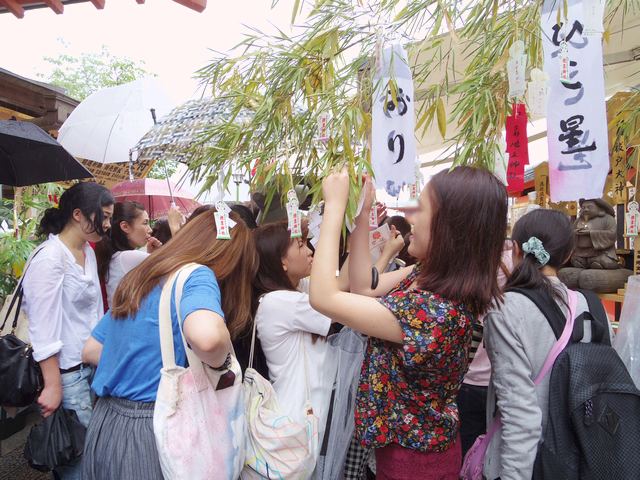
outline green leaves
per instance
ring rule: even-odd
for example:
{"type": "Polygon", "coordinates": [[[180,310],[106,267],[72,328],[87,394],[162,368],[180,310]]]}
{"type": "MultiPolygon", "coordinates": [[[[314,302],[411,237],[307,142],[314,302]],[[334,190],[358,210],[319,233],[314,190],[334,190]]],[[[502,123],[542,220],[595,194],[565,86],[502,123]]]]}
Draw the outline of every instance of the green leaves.
{"type": "MultiPolygon", "coordinates": [[[[251,119],[240,124],[231,119],[212,126],[203,139],[215,144],[202,149],[190,168],[209,185],[220,175],[227,175],[233,163],[235,170],[249,171],[256,166],[252,188],[261,190],[274,198],[285,193],[291,182],[306,182],[316,198],[320,193],[319,182],[334,165],[346,163],[352,172],[354,188],[349,202],[350,213],[358,192],[356,176],[366,169],[370,172],[371,99],[375,84],[373,77],[377,38],[404,42],[409,50],[415,88],[416,134],[440,135],[446,145],[455,147],[455,163],[493,169],[496,147],[503,133],[506,115],[511,111],[505,67],[509,48],[516,40],[524,40],[529,67],[541,67],[543,56],[540,32],[540,11],[544,0],[479,0],[472,2],[453,0],[414,0],[400,4],[399,0],[319,0],[309,1],[293,0],[292,22],[308,5],[311,14],[289,34],[278,32],[272,35],[252,29],[231,56],[218,56],[198,73],[215,96],[227,98],[236,113],[243,109],[251,110],[251,119]],[[318,118],[321,113],[329,113],[328,140],[321,143],[317,138],[318,118]]],[[[610,0],[607,18],[618,9],[625,11],[639,0],[610,0]]],[[[397,102],[397,86],[392,79],[387,87],[392,101],[397,102]]],[[[557,0],[558,12],[562,11],[565,0],[557,0]]]]}
{"type": "Polygon", "coordinates": [[[436,103],[436,109],[438,128],[441,136],[444,139],[446,135],[446,116],[444,104],[442,97],[439,97],[436,103]]]}
{"type": "Polygon", "coordinates": [[[53,69],[50,75],[38,75],[51,83],[65,89],[68,96],[81,101],[94,92],[102,88],[115,86],[135,80],[150,74],[145,69],[144,62],[136,62],[130,59],[114,57],[104,45],[98,53],[84,53],[79,56],[74,56],[63,54],[55,58],[45,56],[45,60],[52,65],[53,69]]]}

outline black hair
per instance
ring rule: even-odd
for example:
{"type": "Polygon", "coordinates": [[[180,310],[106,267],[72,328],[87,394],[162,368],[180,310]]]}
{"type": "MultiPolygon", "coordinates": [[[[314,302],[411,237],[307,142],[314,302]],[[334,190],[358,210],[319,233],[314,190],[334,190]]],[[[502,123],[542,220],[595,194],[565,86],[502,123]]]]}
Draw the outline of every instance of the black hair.
{"type": "Polygon", "coordinates": [[[238,203],[230,205],[230,209],[239,215],[245,223],[247,227],[253,230],[257,228],[256,218],[254,214],[251,209],[244,205],[238,203]]]}
{"type": "Polygon", "coordinates": [[[72,186],[63,193],[57,208],[50,208],[45,211],[40,223],[37,234],[40,236],[45,236],[51,234],[59,234],[71,220],[73,215],[74,210],[79,209],[85,218],[92,223],[92,231],[87,233],[95,232],[102,236],[106,234],[103,228],[104,214],[102,208],[114,204],[114,199],[110,191],[105,187],[94,182],[83,182],[72,186]],[[93,214],[93,220],[90,219],[93,214]]]}
{"type": "Polygon", "coordinates": [[[123,221],[131,225],[145,210],[143,205],[135,201],[115,202],[110,231],[104,238],[96,244],[95,250],[99,277],[103,282],[107,282],[110,262],[114,254],[120,251],[133,250],[134,248],[130,243],[125,232],[121,228],[120,223],[123,221]]]}
{"type": "MultiPolygon", "coordinates": [[[[254,214],[251,209],[244,205],[239,203],[229,204],[229,208],[239,216],[244,222],[249,229],[253,230],[257,228],[256,218],[254,214]]],[[[206,204],[198,207],[193,211],[187,220],[187,223],[201,214],[210,210],[214,210],[215,206],[210,204],[206,204]]]]}
{"type": "Polygon", "coordinates": [[[390,226],[388,227],[394,226],[399,233],[403,236],[403,238],[407,235],[411,233],[411,225],[405,217],[398,215],[385,218],[381,224],[386,224],[390,226]]]}
{"type": "MultiPolygon", "coordinates": [[[[571,220],[567,215],[559,211],[543,209],[537,209],[520,218],[516,223],[512,232],[512,240],[517,243],[522,252],[523,245],[532,237],[538,238],[551,259],[545,264],[556,269],[563,266],[572,254],[574,247],[574,238],[571,220]]],[[[523,253],[522,260],[512,271],[505,286],[505,290],[512,288],[537,289],[545,291],[553,298],[564,302],[563,297],[550,281],[540,270],[543,266],[533,253],[523,253]]]]}
{"type": "Polygon", "coordinates": [[[156,221],[153,227],[151,235],[153,237],[160,241],[163,245],[167,243],[172,237],[172,233],[167,219],[162,219],[156,221]]]}

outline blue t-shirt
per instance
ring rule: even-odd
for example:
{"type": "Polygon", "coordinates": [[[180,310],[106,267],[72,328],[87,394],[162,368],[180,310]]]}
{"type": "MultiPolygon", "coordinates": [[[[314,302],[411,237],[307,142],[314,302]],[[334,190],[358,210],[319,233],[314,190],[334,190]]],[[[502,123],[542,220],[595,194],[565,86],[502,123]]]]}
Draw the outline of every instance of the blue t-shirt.
{"type": "MultiPolygon", "coordinates": [[[[162,285],[157,285],[142,301],[140,308],[135,316],[117,320],[112,318],[110,312],[106,314],[92,332],[92,336],[104,346],[92,385],[93,389],[99,397],[109,396],[144,402],[154,402],[156,398],[162,364],[159,331],[159,307],[162,285]]],[[[185,283],[180,304],[183,321],[190,314],[198,310],[209,310],[224,317],[221,306],[221,294],[216,278],[212,270],[207,267],[201,267],[192,272],[185,283]]],[[[175,357],[177,366],[187,366],[186,353],[181,339],[174,298],[172,294],[171,311],[175,357]]]]}

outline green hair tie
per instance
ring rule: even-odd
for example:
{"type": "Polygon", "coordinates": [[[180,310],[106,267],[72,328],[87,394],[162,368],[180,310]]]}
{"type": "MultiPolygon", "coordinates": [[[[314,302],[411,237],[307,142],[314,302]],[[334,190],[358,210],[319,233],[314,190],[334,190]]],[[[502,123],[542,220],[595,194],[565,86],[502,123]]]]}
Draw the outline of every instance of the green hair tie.
{"type": "Polygon", "coordinates": [[[545,249],[541,240],[534,236],[532,236],[529,240],[522,245],[522,250],[527,254],[533,254],[538,262],[544,267],[550,260],[550,255],[545,249]]]}

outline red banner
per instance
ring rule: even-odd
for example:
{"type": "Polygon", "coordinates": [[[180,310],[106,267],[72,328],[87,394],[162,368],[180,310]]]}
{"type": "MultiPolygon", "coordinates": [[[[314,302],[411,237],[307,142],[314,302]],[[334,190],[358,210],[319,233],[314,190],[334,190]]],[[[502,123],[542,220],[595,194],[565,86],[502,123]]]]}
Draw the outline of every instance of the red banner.
{"type": "Polygon", "coordinates": [[[506,150],[509,156],[507,171],[508,193],[514,193],[521,192],[524,187],[524,175],[525,165],[529,165],[528,148],[527,123],[527,117],[525,104],[514,104],[512,115],[506,118],[506,150]]]}

